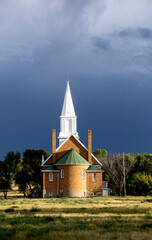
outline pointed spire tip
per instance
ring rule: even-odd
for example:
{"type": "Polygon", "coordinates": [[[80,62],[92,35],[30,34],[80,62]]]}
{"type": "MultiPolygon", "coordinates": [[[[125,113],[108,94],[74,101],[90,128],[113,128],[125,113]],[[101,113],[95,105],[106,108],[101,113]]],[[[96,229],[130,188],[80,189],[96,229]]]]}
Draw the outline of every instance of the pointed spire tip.
{"type": "Polygon", "coordinates": [[[72,99],[70,88],[69,83],[69,81],[67,81],[67,86],[65,95],[64,100],[62,111],[61,116],[75,116],[75,112],[72,99]]]}

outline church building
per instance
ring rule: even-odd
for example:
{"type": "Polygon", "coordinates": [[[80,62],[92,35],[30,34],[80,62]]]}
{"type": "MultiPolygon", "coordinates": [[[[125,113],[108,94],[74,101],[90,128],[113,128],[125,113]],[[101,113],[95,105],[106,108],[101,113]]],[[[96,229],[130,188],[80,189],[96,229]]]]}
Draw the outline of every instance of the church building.
{"type": "Polygon", "coordinates": [[[77,130],[77,116],[76,116],[73,103],[70,88],[68,81],[67,84],[65,96],[62,111],[60,118],[60,132],[58,138],[59,145],[57,148],[56,141],[56,130],[52,130],[52,153],[46,160],[42,159],[43,188],[43,197],[51,197],[64,196],[73,197],[102,196],[102,180],[103,170],[101,169],[102,165],[98,160],[92,153],[92,131],[88,129],[88,149],[80,142],[77,130]]]}

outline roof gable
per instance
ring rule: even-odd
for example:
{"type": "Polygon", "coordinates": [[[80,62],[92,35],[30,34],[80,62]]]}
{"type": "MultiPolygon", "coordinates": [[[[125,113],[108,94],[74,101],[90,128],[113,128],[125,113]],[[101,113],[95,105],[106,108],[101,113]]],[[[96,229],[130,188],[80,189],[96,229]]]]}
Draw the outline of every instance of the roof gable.
{"type": "Polygon", "coordinates": [[[55,165],[91,165],[91,163],[90,163],[85,159],[78,153],[72,148],[73,149],[71,149],[67,152],[60,158],[53,164],[55,165]]]}
{"type": "MultiPolygon", "coordinates": [[[[82,144],[80,140],[78,140],[75,136],[71,134],[56,150],[56,159],[58,160],[60,158],[68,151],[72,148],[78,153],[85,159],[89,158],[88,157],[88,149],[82,144]]],[[[52,160],[52,153],[44,162],[42,165],[43,166],[45,166],[49,164],[52,164],[51,158],[52,160]]],[[[98,164],[101,166],[102,166],[102,163],[92,154],[91,153],[92,157],[93,163],[98,164]]]]}
{"type": "MultiPolygon", "coordinates": [[[[70,140],[74,140],[75,144],[76,144],[77,142],[78,148],[80,147],[80,149],[74,149],[82,156],[86,159],[87,159],[88,155],[88,149],[83,145],[81,141],[76,138],[73,134],[71,134],[56,150],[56,152],[62,151],[62,147],[63,149],[66,144],[68,145],[68,141],[70,140]],[[83,152],[84,153],[85,153],[85,156],[83,156],[84,154],[82,154],[82,150],[83,152]]],[[[98,165],[102,166],[102,163],[93,155],[95,154],[91,154],[92,158],[93,159],[95,163],[100,164],[98,165]]]]}

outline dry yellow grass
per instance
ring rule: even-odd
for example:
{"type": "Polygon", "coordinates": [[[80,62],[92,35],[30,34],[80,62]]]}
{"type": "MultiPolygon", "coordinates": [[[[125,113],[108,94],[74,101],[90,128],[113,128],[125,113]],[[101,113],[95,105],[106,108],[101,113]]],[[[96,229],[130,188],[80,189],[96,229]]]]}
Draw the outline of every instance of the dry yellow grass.
{"type": "Polygon", "coordinates": [[[121,197],[106,197],[84,198],[59,198],[37,199],[29,199],[19,195],[17,198],[14,193],[9,193],[8,199],[0,198],[0,214],[1,212],[0,221],[0,239],[6,239],[2,237],[7,237],[7,230],[11,240],[12,239],[20,239],[33,238],[37,240],[41,235],[41,239],[77,239],[81,240],[90,239],[104,239],[108,240],[117,239],[119,240],[124,239],[131,240],[135,239],[142,240],[148,240],[152,239],[152,197],[131,197],[129,196],[125,198],[121,197]]]}

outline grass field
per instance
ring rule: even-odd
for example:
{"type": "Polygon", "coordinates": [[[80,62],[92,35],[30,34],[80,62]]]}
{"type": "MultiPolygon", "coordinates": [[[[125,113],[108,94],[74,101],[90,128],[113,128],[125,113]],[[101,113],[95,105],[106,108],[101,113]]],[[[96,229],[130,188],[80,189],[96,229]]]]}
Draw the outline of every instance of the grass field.
{"type": "Polygon", "coordinates": [[[0,240],[11,239],[21,240],[28,239],[55,239],[53,240],[60,239],[73,239],[86,240],[95,239],[110,240],[121,239],[130,240],[134,239],[139,240],[152,240],[152,197],[128,197],[124,198],[116,197],[106,197],[84,198],[60,198],[38,199],[29,199],[21,197],[16,197],[10,195],[7,200],[0,198],[0,240]]]}

